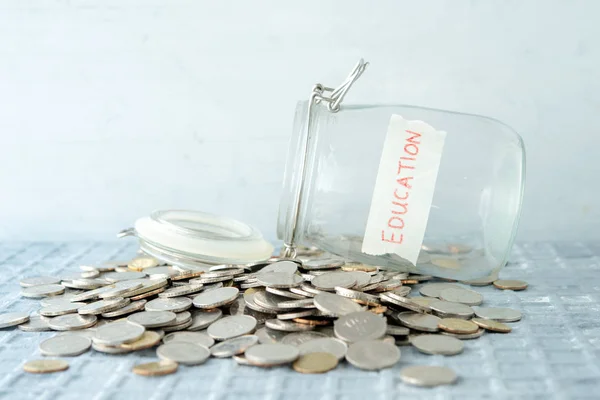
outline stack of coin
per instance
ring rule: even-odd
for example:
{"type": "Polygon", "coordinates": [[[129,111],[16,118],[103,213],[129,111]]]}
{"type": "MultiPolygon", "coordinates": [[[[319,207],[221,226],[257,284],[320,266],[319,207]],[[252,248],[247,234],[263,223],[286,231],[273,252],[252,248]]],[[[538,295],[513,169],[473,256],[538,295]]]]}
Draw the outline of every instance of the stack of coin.
{"type": "MultiPolygon", "coordinates": [[[[123,354],[157,346],[157,361],[134,367],[133,372],[142,375],[162,375],[176,372],[178,364],[200,365],[210,357],[223,358],[232,357],[238,364],[265,367],[291,365],[300,373],[323,373],[335,368],[344,359],[354,367],[366,370],[380,370],[395,365],[400,359],[400,346],[412,345],[424,354],[456,355],[464,349],[464,340],[478,338],[486,331],[507,333],[512,329],[506,323],[521,319],[520,311],[505,308],[481,307],[484,302],[482,295],[463,284],[437,281],[433,277],[386,270],[373,266],[347,262],[337,257],[312,248],[300,251],[295,259],[276,257],[264,262],[245,265],[208,265],[170,266],[148,256],[140,256],[128,261],[81,266],[81,271],[62,277],[32,277],[21,280],[22,296],[40,299],[38,315],[18,313],[0,314],[0,328],[15,326],[24,331],[61,331],[58,335],[40,343],[40,354],[57,357],[78,355],[90,350],[112,354],[123,354]]],[[[456,376],[451,370],[417,367],[404,371],[402,378],[407,383],[428,386],[455,382],[456,376]],[[430,371],[438,371],[440,376],[427,375],[430,371]],[[424,373],[428,379],[418,379],[424,373]]],[[[493,283],[497,288],[521,290],[528,286],[522,281],[499,281],[496,276],[472,282],[474,286],[493,283]]],[[[62,364],[47,370],[65,370],[62,364]]]]}

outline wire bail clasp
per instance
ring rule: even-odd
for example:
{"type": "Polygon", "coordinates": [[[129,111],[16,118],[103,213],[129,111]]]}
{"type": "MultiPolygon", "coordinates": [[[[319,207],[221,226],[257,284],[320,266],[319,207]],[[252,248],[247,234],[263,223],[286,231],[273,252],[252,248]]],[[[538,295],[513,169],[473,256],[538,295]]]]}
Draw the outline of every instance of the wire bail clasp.
{"type": "Polygon", "coordinates": [[[327,102],[328,110],[334,113],[338,112],[340,109],[340,105],[348,91],[357,80],[358,80],[369,64],[362,59],[360,59],[342,84],[335,89],[318,84],[313,88],[313,92],[316,92],[315,101],[317,104],[321,102],[327,102]],[[330,91],[331,93],[328,97],[323,94],[330,91]]]}

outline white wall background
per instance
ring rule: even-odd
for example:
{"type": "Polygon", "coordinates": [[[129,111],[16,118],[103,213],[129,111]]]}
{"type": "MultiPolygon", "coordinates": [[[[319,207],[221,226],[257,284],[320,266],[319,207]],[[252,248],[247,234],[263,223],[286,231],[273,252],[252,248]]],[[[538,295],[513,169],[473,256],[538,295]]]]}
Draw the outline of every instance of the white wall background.
{"type": "Polygon", "coordinates": [[[600,239],[600,214],[598,180],[600,173],[600,1],[539,0],[487,1],[442,0],[432,1],[339,1],[61,0],[0,0],[0,240],[113,238],[116,231],[131,224],[135,218],[159,208],[192,208],[234,216],[257,226],[269,237],[274,237],[281,178],[296,99],[304,99],[315,82],[337,85],[361,55],[372,65],[349,96],[351,100],[413,104],[488,115],[508,123],[523,135],[528,149],[528,183],[520,239],[600,239]]]}

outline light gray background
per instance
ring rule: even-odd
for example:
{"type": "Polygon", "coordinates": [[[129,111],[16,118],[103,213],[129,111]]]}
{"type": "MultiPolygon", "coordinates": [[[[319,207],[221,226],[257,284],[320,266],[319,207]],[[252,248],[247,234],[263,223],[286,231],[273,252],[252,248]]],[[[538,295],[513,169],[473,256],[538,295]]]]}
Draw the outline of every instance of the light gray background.
{"type": "Polygon", "coordinates": [[[597,179],[600,171],[598,159],[600,92],[599,1],[586,1],[334,1],[62,0],[0,0],[0,240],[112,238],[116,231],[131,224],[134,219],[158,208],[190,208],[234,216],[259,227],[268,238],[273,238],[282,175],[295,102],[306,97],[315,82],[337,85],[360,56],[371,62],[370,69],[350,95],[348,100],[413,104],[488,115],[508,123],[524,136],[528,152],[528,182],[520,240],[600,239],[597,179]]]}

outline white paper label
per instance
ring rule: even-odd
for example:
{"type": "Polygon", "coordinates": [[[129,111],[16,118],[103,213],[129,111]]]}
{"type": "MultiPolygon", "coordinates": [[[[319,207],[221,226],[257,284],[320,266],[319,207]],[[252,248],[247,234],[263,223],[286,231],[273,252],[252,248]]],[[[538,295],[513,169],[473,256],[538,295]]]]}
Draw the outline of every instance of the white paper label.
{"type": "Polygon", "coordinates": [[[398,115],[392,115],[383,148],[361,252],[373,255],[392,253],[400,256],[415,264],[422,246],[445,140],[446,132],[440,131],[421,121],[409,121],[398,115]]]}

